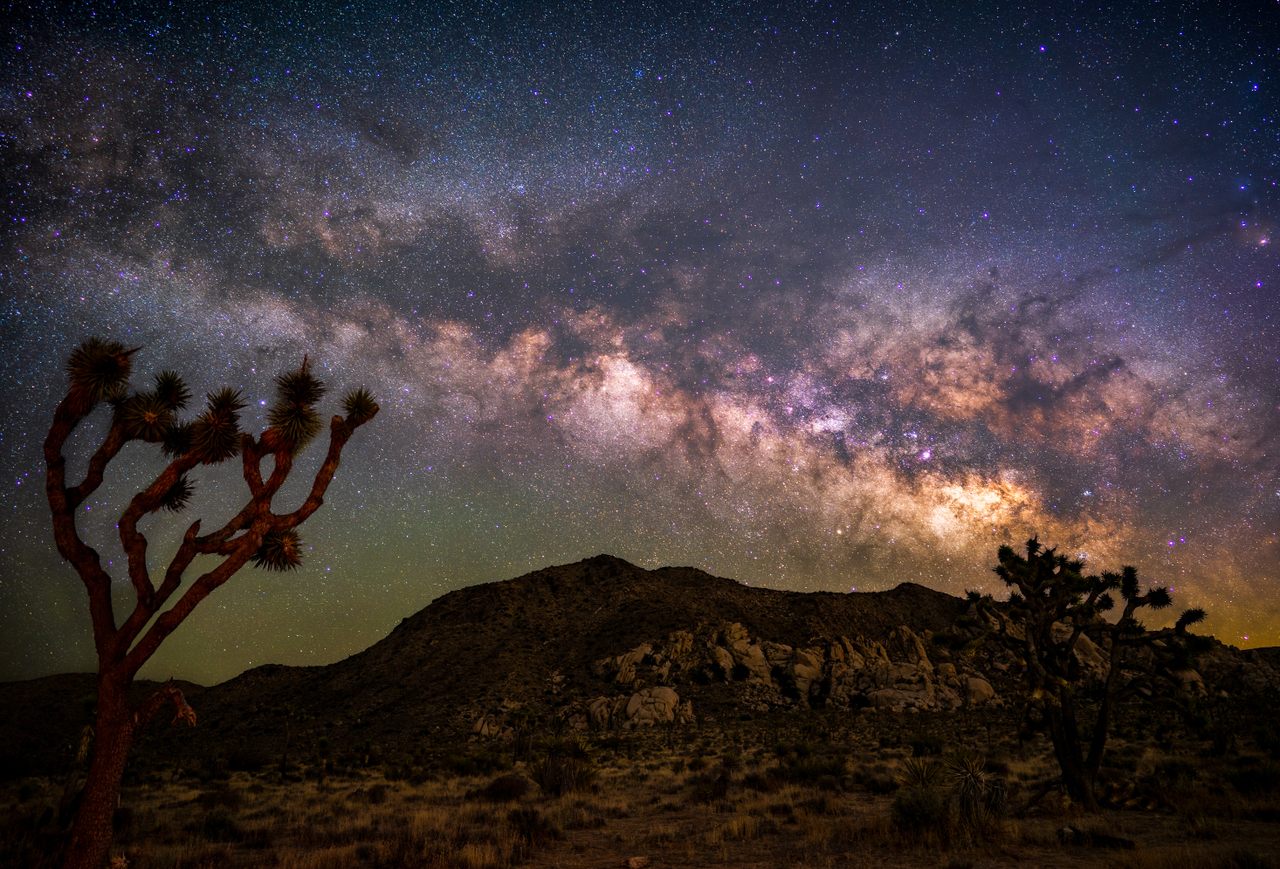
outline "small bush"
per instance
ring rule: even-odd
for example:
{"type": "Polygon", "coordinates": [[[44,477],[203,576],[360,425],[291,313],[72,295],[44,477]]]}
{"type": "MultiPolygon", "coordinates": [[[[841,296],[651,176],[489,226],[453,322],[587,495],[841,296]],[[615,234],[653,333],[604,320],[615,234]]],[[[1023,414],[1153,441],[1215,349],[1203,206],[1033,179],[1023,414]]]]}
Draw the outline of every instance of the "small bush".
{"type": "Polygon", "coordinates": [[[944,747],[941,739],[932,735],[920,735],[911,739],[909,744],[914,757],[938,757],[942,755],[944,747]]]}
{"type": "Polygon", "coordinates": [[[242,803],[241,794],[225,783],[203,791],[196,797],[196,801],[199,805],[209,808],[220,807],[230,809],[238,809],[242,803]]]}
{"type": "Polygon", "coordinates": [[[508,816],[508,820],[520,841],[520,856],[526,856],[534,850],[561,838],[565,835],[554,823],[535,808],[519,808],[511,811],[508,816]]]}
{"type": "Polygon", "coordinates": [[[1270,763],[1240,767],[1227,774],[1226,778],[1235,789],[1242,794],[1251,796],[1274,791],[1280,786],[1280,766],[1270,763]]]}
{"type": "Polygon", "coordinates": [[[852,777],[854,783],[863,787],[873,794],[880,795],[887,795],[893,793],[899,789],[899,783],[884,764],[877,764],[870,767],[860,766],[854,770],[852,777]]]}
{"type": "Polygon", "coordinates": [[[532,783],[522,775],[512,773],[501,775],[494,779],[479,792],[480,797],[491,802],[509,802],[521,799],[531,791],[532,783]]]}
{"type": "Polygon", "coordinates": [[[587,759],[578,757],[552,754],[534,764],[530,771],[534,780],[545,793],[557,796],[576,791],[588,789],[593,785],[596,779],[596,772],[587,759]]]}
{"type": "Polygon", "coordinates": [[[244,838],[244,831],[236,819],[227,809],[219,807],[211,810],[205,815],[200,829],[204,837],[208,840],[216,842],[233,842],[244,838]]]}
{"type": "Polygon", "coordinates": [[[371,805],[380,805],[387,802],[390,794],[390,787],[382,783],[378,783],[369,787],[367,790],[362,788],[353,792],[352,797],[363,801],[371,805]]]}
{"type": "Polygon", "coordinates": [[[815,784],[826,789],[837,789],[839,780],[845,773],[845,762],[843,757],[831,756],[798,757],[793,763],[783,765],[777,768],[778,775],[788,781],[803,784],[815,784]]]}
{"type": "MultiPolygon", "coordinates": [[[[481,775],[490,774],[508,767],[507,758],[493,750],[485,750],[472,753],[457,753],[447,756],[443,762],[443,766],[448,772],[461,776],[481,775]]],[[[416,777],[409,776],[411,782],[416,777]]]]}
{"type": "Polygon", "coordinates": [[[727,797],[732,781],[732,775],[729,770],[722,767],[718,770],[705,772],[695,776],[690,779],[692,787],[692,797],[694,801],[704,803],[712,803],[721,801],[727,797]]]}
{"type": "Polygon", "coordinates": [[[259,772],[267,768],[272,763],[272,759],[265,749],[251,745],[238,745],[229,750],[226,759],[226,768],[231,771],[254,772],[259,772]]]}
{"type": "Polygon", "coordinates": [[[947,799],[941,790],[931,787],[910,786],[900,790],[893,800],[891,807],[891,816],[893,824],[899,831],[910,834],[925,834],[932,833],[944,835],[949,823],[949,815],[947,799]]]}

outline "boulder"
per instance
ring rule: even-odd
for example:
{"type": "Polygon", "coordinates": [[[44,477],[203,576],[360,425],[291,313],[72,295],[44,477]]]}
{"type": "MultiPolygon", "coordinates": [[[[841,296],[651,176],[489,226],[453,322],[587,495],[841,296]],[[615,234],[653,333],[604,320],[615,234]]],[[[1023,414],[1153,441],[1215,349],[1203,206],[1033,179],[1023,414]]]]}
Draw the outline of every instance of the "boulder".
{"type": "Polygon", "coordinates": [[[652,643],[644,643],[618,656],[601,659],[595,662],[592,669],[599,675],[609,677],[618,685],[632,685],[637,679],[637,667],[653,654],[654,649],[652,643]]]}
{"type": "Polygon", "coordinates": [[[995,699],[996,693],[992,685],[985,679],[975,676],[970,676],[965,681],[965,701],[970,706],[978,706],[989,702],[995,699]]]}
{"type": "Polygon", "coordinates": [[[472,727],[472,733],[485,738],[497,736],[501,734],[503,727],[501,720],[496,716],[492,714],[485,714],[476,719],[472,727]]]}
{"type": "Polygon", "coordinates": [[[726,681],[731,680],[734,668],[734,660],[733,656],[726,648],[717,645],[710,648],[710,653],[712,658],[712,662],[719,671],[721,678],[726,681]]]}
{"type": "Polygon", "coordinates": [[[680,705],[678,693],[673,689],[665,686],[644,689],[631,695],[626,704],[624,712],[625,716],[624,727],[649,727],[659,724],[675,722],[680,705]]]}
{"type": "Polygon", "coordinates": [[[821,649],[796,649],[790,661],[790,673],[796,692],[803,701],[811,695],[814,685],[822,680],[825,663],[821,649]]]}

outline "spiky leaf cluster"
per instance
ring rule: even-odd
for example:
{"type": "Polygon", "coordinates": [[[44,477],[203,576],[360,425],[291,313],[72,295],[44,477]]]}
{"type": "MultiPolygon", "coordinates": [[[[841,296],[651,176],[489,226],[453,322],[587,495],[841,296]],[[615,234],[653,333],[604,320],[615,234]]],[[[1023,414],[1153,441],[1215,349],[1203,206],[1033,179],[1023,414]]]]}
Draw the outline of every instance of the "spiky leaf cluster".
{"type": "Polygon", "coordinates": [[[189,422],[176,422],[167,429],[161,442],[161,447],[165,455],[171,458],[183,455],[192,449],[194,424],[189,422]]]}
{"type": "Polygon", "coordinates": [[[119,393],[130,375],[133,351],[127,350],[120,343],[94,337],[83,342],[71,353],[67,365],[67,371],[74,388],[85,391],[93,402],[106,400],[119,393]]]}
{"type": "Polygon", "coordinates": [[[194,492],[194,488],[191,482],[185,475],[181,475],[165,493],[162,497],[160,504],[161,508],[171,512],[180,512],[187,507],[194,492]]]}
{"type": "Polygon", "coordinates": [[[371,419],[379,412],[380,408],[370,391],[362,387],[348,392],[343,401],[343,410],[346,420],[353,426],[361,425],[371,419]]]}
{"type": "Polygon", "coordinates": [[[196,450],[204,464],[214,464],[230,458],[237,454],[240,444],[239,416],[246,404],[240,392],[228,387],[209,394],[206,410],[200,414],[191,426],[190,438],[192,449],[196,450]]]}
{"type": "Polygon", "coordinates": [[[904,761],[899,774],[900,784],[905,787],[926,789],[934,787],[940,782],[943,770],[941,766],[933,760],[928,758],[911,757],[904,761]]]}
{"type": "Polygon", "coordinates": [[[1175,630],[1180,634],[1185,633],[1186,629],[1192,625],[1200,623],[1207,617],[1207,613],[1201,608],[1192,608],[1183,612],[1177,620],[1175,624],[1175,630]]]}
{"type": "Polygon", "coordinates": [[[155,375],[155,385],[152,394],[171,411],[176,411],[185,408],[192,396],[190,391],[186,384],[179,374],[171,370],[165,370],[155,375]]]}
{"type": "Polygon", "coordinates": [[[117,413],[128,437],[153,443],[163,442],[166,432],[175,424],[174,412],[169,404],[153,392],[134,394],[117,404],[117,413]]]}
{"type": "Polygon", "coordinates": [[[293,528],[280,531],[269,531],[264,537],[262,543],[252,558],[254,566],[271,571],[282,572],[295,569],[301,565],[301,538],[293,528]]]}
{"type": "Polygon", "coordinates": [[[276,379],[276,398],[268,413],[268,423],[290,450],[297,452],[318,434],[322,426],[320,417],[314,406],[325,393],[324,384],[311,375],[308,363],[305,359],[299,369],[279,375],[276,379]]]}

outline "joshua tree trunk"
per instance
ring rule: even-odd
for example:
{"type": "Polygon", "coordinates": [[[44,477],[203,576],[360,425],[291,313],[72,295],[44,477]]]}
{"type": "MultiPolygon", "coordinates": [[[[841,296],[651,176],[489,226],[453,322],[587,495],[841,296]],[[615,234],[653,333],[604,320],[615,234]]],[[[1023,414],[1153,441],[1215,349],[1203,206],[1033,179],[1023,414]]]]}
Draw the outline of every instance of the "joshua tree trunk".
{"type": "Polygon", "coordinates": [[[1087,767],[1082,755],[1078,728],[1073,708],[1065,704],[1061,707],[1049,709],[1047,713],[1048,729],[1060,770],[1062,781],[1070,797],[1082,805],[1086,811],[1094,812],[1099,808],[1093,786],[1095,776],[1087,767]]]}
{"type": "Polygon", "coordinates": [[[98,703],[94,736],[87,779],[80,800],[65,858],[65,869],[99,869],[106,863],[113,836],[113,819],[124,769],[134,735],[135,720],[127,704],[127,683],[109,675],[100,676],[98,687],[98,703]]]}

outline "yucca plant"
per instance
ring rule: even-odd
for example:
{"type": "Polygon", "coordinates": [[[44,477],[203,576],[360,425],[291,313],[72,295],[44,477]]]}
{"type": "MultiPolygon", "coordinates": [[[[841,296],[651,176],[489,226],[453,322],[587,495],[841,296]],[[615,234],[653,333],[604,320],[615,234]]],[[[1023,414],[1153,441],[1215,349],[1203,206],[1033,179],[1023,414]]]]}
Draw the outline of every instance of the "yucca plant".
{"type": "Polygon", "coordinates": [[[186,475],[182,475],[177,478],[166,492],[161,497],[160,508],[172,512],[180,512],[186,509],[194,493],[194,487],[186,475]]]}
{"type": "Polygon", "coordinates": [[[128,754],[139,728],[169,702],[176,708],[175,720],[195,724],[195,714],[172,681],[138,704],[129,697],[135,676],[165,640],[209,594],[249,563],[273,571],[293,570],[301,563],[301,541],[296,529],[319,508],[350,437],[379,411],[368,391],[356,389],[343,402],[345,415],[331,418],[330,445],[315,474],[308,498],[292,512],[275,513],[272,503],[294,466],[295,453],[322,428],[316,406],[325,389],[310,373],[308,362],[276,379],[276,402],[269,413],[270,426],[256,437],[239,428],[246,402],[238,390],[224,387],[209,394],[204,409],[190,422],[176,418],[191,399],[190,390],[176,372],[159,372],[150,391],[130,393],[128,383],[135,352],[116,342],[93,338],[69,354],[67,391],[58,405],[44,445],[47,495],[58,552],[74,567],[88,592],[98,666],[97,701],[88,773],[64,858],[69,869],[99,869],[106,862],[112,838],[112,816],[128,754]],[[117,525],[137,603],[120,624],[113,618],[112,581],[99,554],[82,537],[76,522],[76,510],[103,484],[106,468],[128,442],[156,443],[164,460],[152,482],[130,500],[117,525]],[[138,525],[153,512],[188,510],[195,493],[188,473],[198,466],[222,462],[239,454],[248,493],[244,506],[221,527],[204,532],[198,519],[189,526],[157,586],[148,562],[148,544],[138,525]],[[91,456],[83,480],[69,485],[64,447],[77,427],[104,401],[114,413],[107,434],[91,456]],[[185,571],[202,556],[208,569],[183,587],[185,571]],[[262,462],[271,457],[271,474],[263,477],[262,462]]]}
{"type": "Polygon", "coordinates": [[[947,796],[940,786],[942,775],[942,766],[933,759],[912,757],[905,760],[898,774],[900,788],[895,795],[890,807],[893,825],[899,830],[914,836],[929,835],[945,839],[949,833],[950,814],[947,796]]]}
{"type": "Polygon", "coordinates": [[[343,403],[344,413],[349,420],[362,422],[372,418],[380,409],[372,394],[366,388],[358,388],[348,393],[344,398],[343,403]]]}
{"type": "Polygon", "coordinates": [[[184,409],[191,399],[192,395],[185,382],[177,372],[170,370],[164,370],[155,375],[155,385],[152,393],[171,411],[176,411],[184,409]]]}
{"type": "Polygon", "coordinates": [[[912,757],[905,760],[899,775],[899,782],[902,787],[932,788],[938,785],[942,776],[942,767],[934,760],[928,758],[912,757]]]}
{"type": "Polygon", "coordinates": [[[1004,810],[1005,794],[1004,781],[987,773],[984,759],[974,755],[964,755],[953,759],[947,763],[946,772],[956,810],[955,815],[960,832],[974,840],[987,836],[995,826],[1004,810]]]}

